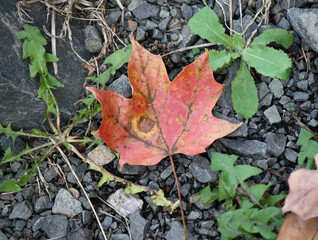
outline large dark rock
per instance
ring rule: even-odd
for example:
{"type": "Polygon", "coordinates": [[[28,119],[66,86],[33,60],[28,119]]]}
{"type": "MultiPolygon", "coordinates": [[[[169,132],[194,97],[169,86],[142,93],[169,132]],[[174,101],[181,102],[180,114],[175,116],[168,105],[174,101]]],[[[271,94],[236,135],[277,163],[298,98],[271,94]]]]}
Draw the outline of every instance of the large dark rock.
{"type": "Polygon", "coordinates": [[[287,14],[287,18],[291,24],[293,28],[307,45],[315,51],[318,51],[318,9],[306,9],[296,8],[292,8],[288,10],[287,14]]]}
{"type": "MultiPolygon", "coordinates": [[[[10,1],[0,0],[0,98],[0,123],[6,126],[10,121],[14,129],[23,128],[39,128],[45,116],[46,106],[42,100],[37,98],[37,93],[39,85],[39,78],[31,79],[29,73],[29,60],[22,60],[22,46],[23,42],[17,38],[18,31],[23,30],[23,21],[19,18],[16,6],[16,1],[10,1]]],[[[80,98],[87,71],[81,66],[82,61],[72,52],[69,41],[67,39],[57,39],[57,55],[61,61],[58,62],[59,78],[65,87],[55,90],[54,93],[59,104],[62,116],[62,120],[67,120],[73,110],[75,102],[80,98]]],[[[50,30],[50,25],[46,23],[47,13],[44,5],[39,3],[31,4],[29,13],[34,19],[34,23],[40,30],[42,34],[48,41],[45,51],[50,52],[50,40],[43,32],[43,24],[50,30]]],[[[84,37],[79,22],[72,21],[72,34],[74,47],[83,58],[88,59],[89,54],[84,45],[84,37]]],[[[64,19],[63,17],[57,15],[57,33],[59,33],[64,19]]]]}

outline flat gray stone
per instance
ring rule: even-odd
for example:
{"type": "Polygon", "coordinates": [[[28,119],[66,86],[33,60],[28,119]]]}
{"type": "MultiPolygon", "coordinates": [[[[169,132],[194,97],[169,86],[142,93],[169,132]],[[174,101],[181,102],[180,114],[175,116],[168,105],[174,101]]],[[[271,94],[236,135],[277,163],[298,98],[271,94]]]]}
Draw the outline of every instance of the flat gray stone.
{"type": "Polygon", "coordinates": [[[48,196],[43,196],[37,199],[36,200],[34,206],[34,211],[37,213],[41,213],[47,210],[52,209],[53,204],[50,200],[48,196]]]}
{"type": "Polygon", "coordinates": [[[201,213],[197,211],[191,211],[187,218],[187,220],[196,220],[200,218],[202,214],[203,213],[201,213]]]}
{"type": "Polygon", "coordinates": [[[55,199],[53,209],[52,207],[52,212],[55,214],[59,214],[64,215],[71,218],[77,215],[83,211],[81,204],[81,202],[74,198],[73,197],[66,189],[62,188],[61,188],[58,193],[55,199]]]}
{"type": "Polygon", "coordinates": [[[264,111],[264,114],[267,119],[271,125],[274,124],[279,123],[281,122],[281,118],[280,114],[279,114],[276,106],[274,105],[270,107],[264,111]]]}
{"type": "Polygon", "coordinates": [[[286,148],[284,155],[287,160],[291,162],[296,163],[297,159],[298,153],[293,150],[290,148],[286,148]]]}
{"type": "Polygon", "coordinates": [[[165,180],[166,179],[172,174],[173,170],[171,165],[169,166],[164,170],[161,172],[160,177],[165,180]]]}
{"type": "Polygon", "coordinates": [[[33,210],[32,206],[30,202],[26,200],[26,201],[21,202],[16,204],[13,209],[10,215],[9,214],[9,219],[21,219],[26,220],[32,215],[33,211],[33,210]]]}
{"type": "Polygon", "coordinates": [[[132,88],[129,81],[128,77],[126,75],[122,75],[107,87],[106,90],[110,90],[115,92],[127,98],[131,98],[132,96],[132,88]]]}
{"type": "Polygon", "coordinates": [[[60,215],[47,215],[39,222],[40,226],[41,229],[47,234],[48,238],[58,238],[58,240],[66,240],[67,238],[65,235],[67,234],[70,228],[69,223],[67,219],[67,217],[60,215]]]}
{"type": "Polygon", "coordinates": [[[150,18],[157,18],[159,17],[159,13],[160,9],[159,6],[150,4],[148,3],[143,3],[140,5],[132,11],[136,18],[140,20],[150,18]]]}
{"type": "Polygon", "coordinates": [[[260,158],[258,159],[263,159],[268,157],[266,151],[267,148],[266,143],[256,140],[236,140],[226,139],[224,138],[219,140],[225,147],[230,149],[234,151],[235,153],[240,155],[242,156],[260,158]]]}
{"type": "Polygon", "coordinates": [[[199,156],[195,156],[195,158],[191,163],[189,167],[191,173],[199,182],[203,183],[212,182],[216,181],[218,176],[217,172],[212,172],[211,169],[211,165],[210,161],[203,157],[198,155],[199,156]]]}
{"type": "Polygon", "coordinates": [[[309,99],[309,94],[306,92],[294,92],[293,97],[295,101],[305,101],[309,99]]]}
{"type": "Polygon", "coordinates": [[[100,145],[87,154],[87,158],[92,161],[96,164],[100,166],[102,166],[108,164],[113,161],[116,157],[114,153],[105,145],[100,145]]]}
{"type": "Polygon", "coordinates": [[[194,44],[197,39],[197,37],[191,30],[189,25],[187,24],[185,25],[183,25],[181,31],[181,35],[183,38],[180,44],[180,46],[181,48],[189,46],[194,44]]]}
{"type": "Polygon", "coordinates": [[[269,133],[266,134],[266,139],[265,139],[267,146],[267,152],[272,155],[276,157],[278,157],[284,152],[286,144],[287,137],[286,136],[281,134],[277,134],[269,132],[269,133]]]}
{"type": "Polygon", "coordinates": [[[267,170],[268,169],[268,165],[267,160],[259,160],[256,162],[256,166],[264,170],[267,170]]]}
{"type": "Polygon", "coordinates": [[[109,16],[108,14],[107,22],[109,26],[113,24],[118,22],[118,21],[121,16],[121,11],[110,11],[109,16]]]}
{"type": "Polygon", "coordinates": [[[75,231],[71,233],[67,236],[67,240],[92,240],[94,235],[93,230],[84,228],[85,229],[80,229],[75,231]]]}
{"type": "Polygon", "coordinates": [[[126,234],[113,234],[112,236],[112,240],[130,240],[129,236],[126,234]]]}
{"type": "Polygon", "coordinates": [[[274,78],[269,85],[269,88],[270,90],[273,94],[275,98],[279,98],[284,94],[284,90],[281,80],[280,80],[276,78],[274,78]]]}
{"type": "Polygon", "coordinates": [[[83,31],[85,38],[85,46],[88,51],[92,53],[96,53],[101,51],[103,44],[103,43],[98,31],[95,26],[89,25],[83,29],[83,31]]]}
{"type": "Polygon", "coordinates": [[[287,18],[291,24],[293,28],[307,45],[315,51],[317,52],[318,50],[318,10],[317,8],[307,9],[296,8],[292,8],[287,11],[287,18]]]}
{"type": "Polygon", "coordinates": [[[114,193],[109,196],[107,201],[110,204],[114,207],[116,211],[120,212],[122,215],[127,216],[138,210],[140,210],[142,209],[143,201],[140,199],[136,198],[131,195],[125,194],[123,189],[121,188],[114,193]]]}
{"type": "Polygon", "coordinates": [[[140,213],[138,210],[129,215],[130,223],[130,229],[132,237],[135,240],[144,240],[148,231],[149,231],[150,223],[149,221],[148,221],[140,215],[140,213]]]}
{"type": "Polygon", "coordinates": [[[178,221],[173,221],[170,225],[170,229],[167,233],[165,237],[166,240],[185,240],[184,232],[183,227],[178,221]]]}
{"type": "Polygon", "coordinates": [[[142,4],[148,2],[144,0],[133,0],[135,1],[131,1],[127,8],[128,8],[128,10],[132,12],[133,11],[139,6],[142,4]]]}
{"type": "Polygon", "coordinates": [[[189,20],[193,15],[193,10],[190,6],[186,4],[182,4],[181,8],[179,9],[181,9],[181,13],[183,17],[185,20],[189,20]]]}
{"type": "Polygon", "coordinates": [[[167,16],[167,17],[161,20],[158,26],[161,31],[166,31],[168,24],[170,21],[171,20],[171,16],[167,16]]]}
{"type": "Polygon", "coordinates": [[[269,92],[270,94],[270,91],[266,83],[264,82],[260,82],[262,83],[257,84],[258,94],[258,96],[260,100],[264,98],[269,92]]]}
{"type": "Polygon", "coordinates": [[[0,230],[0,239],[3,240],[8,240],[7,236],[0,230]]]}

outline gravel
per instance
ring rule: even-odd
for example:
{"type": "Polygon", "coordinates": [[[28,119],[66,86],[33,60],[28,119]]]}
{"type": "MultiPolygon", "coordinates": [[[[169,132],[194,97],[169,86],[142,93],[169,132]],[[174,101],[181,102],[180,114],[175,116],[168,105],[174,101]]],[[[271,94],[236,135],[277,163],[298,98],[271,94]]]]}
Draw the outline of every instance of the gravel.
{"type": "MultiPolygon", "coordinates": [[[[287,53],[293,52],[294,62],[292,66],[292,73],[288,80],[273,79],[257,74],[253,75],[258,88],[259,110],[252,118],[245,120],[234,111],[231,100],[231,82],[236,75],[240,61],[234,61],[229,68],[215,74],[216,81],[227,85],[213,112],[216,117],[228,120],[234,123],[244,122],[240,129],[226,137],[216,141],[206,150],[239,155],[238,164],[249,164],[264,170],[274,169],[286,178],[297,166],[297,157],[300,149],[296,144],[300,128],[291,114],[297,114],[305,125],[316,131],[317,123],[317,89],[318,59],[316,55],[311,55],[309,72],[304,58],[300,59],[303,55],[302,47],[306,53],[313,51],[315,42],[309,39],[317,33],[316,26],[301,25],[308,13],[312,14],[317,9],[308,1],[295,1],[296,10],[287,9],[286,1],[273,1],[270,11],[269,19],[272,27],[280,27],[293,33],[295,41],[290,49],[283,50],[287,53]]],[[[101,234],[88,202],[69,169],[61,160],[59,153],[51,157],[52,164],[45,163],[39,167],[47,185],[43,185],[33,177],[21,193],[0,194],[0,239],[45,239],[49,238],[68,239],[101,239],[101,234]]],[[[164,208],[151,203],[151,194],[145,192],[134,195],[126,195],[123,191],[121,183],[111,182],[98,187],[102,174],[87,169],[88,165],[75,157],[69,156],[72,165],[99,214],[104,229],[111,239],[129,239],[128,233],[122,223],[126,221],[117,212],[129,218],[133,239],[184,239],[183,227],[179,208],[172,215],[164,208]],[[101,201],[98,197],[111,203],[115,210],[101,201]]],[[[116,2],[111,0],[106,2],[107,14],[107,22],[125,44],[129,44],[128,20],[133,21],[138,25],[134,34],[136,39],[151,52],[162,55],[173,50],[205,42],[193,33],[187,23],[193,14],[203,7],[202,1],[179,0],[169,1],[169,7],[165,1],[143,0],[121,1],[125,8],[124,24],[121,23],[121,10],[116,2]]],[[[176,163],[190,239],[221,239],[217,229],[218,225],[215,218],[225,212],[216,205],[190,204],[188,198],[211,183],[212,188],[217,183],[218,173],[210,171],[210,161],[205,153],[195,156],[175,155],[176,163]]],[[[84,153],[91,160],[96,157],[98,164],[111,172],[128,180],[162,191],[173,202],[178,199],[175,181],[169,161],[165,159],[155,166],[126,166],[119,172],[117,157],[107,147],[106,154],[102,149],[96,156],[91,158],[93,151],[88,150],[84,153]]],[[[76,57],[64,56],[67,51],[61,50],[58,44],[59,65],[63,71],[72,75],[66,79],[72,86],[68,93],[63,92],[63,97],[73,96],[72,91],[76,92],[76,100],[70,99],[71,103],[69,108],[63,108],[63,112],[68,115],[72,112],[74,102],[79,99],[83,91],[82,86],[88,72],[81,67],[82,61],[75,61],[76,57]],[[83,70],[83,78],[79,74],[79,69],[83,70]],[[78,77],[84,81],[78,83],[78,77]],[[68,65],[69,71],[64,70],[68,65]]],[[[75,49],[88,60],[99,55],[102,34],[99,25],[94,22],[78,24],[74,32],[75,49]],[[86,28],[92,31],[87,34],[81,31],[86,28]]],[[[168,55],[164,59],[170,79],[174,78],[181,70],[193,60],[189,56],[190,50],[185,52],[168,55]]],[[[125,69],[110,79],[106,89],[114,91],[128,98],[132,96],[132,89],[125,69]]],[[[287,184],[271,172],[267,171],[248,181],[276,184],[271,192],[277,194],[288,192],[287,184]]],[[[19,161],[1,168],[5,175],[0,179],[0,183],[7,179],[21,177],[26,166],[26,161],[19,161]]],[[[1,135],[0,140],[0,155],[10,145],[12,150],[16,153],[22,150],[26,139],[18,137],[14,145],[11,139],[1,135]]],[[[259,4],[258,0],[242,3],[243,23],[244,27],[254,16],[254,11],[259,4]]],[[[33,126],[37,119],[44,119],[31,111],[28,115],[37,117],[27,119],[26,115],[17,120],[20,126],[33,126]],[[28,121],[26,125],[24,119],[28,121]]],[[[26,63],[12,57],[9,53],[5,56],[13,62],[23,62],[19,66],[25,73],[18,73],[19,79],[30,79],[26,63]]],[[[39,105],[35,94],[37,87],[25,89],[26,96],[34,96],[33,104],[38,112],[43,112],[45,104],[39,105]]],[[[239,16],[240,7],[234,0],[233,5],[233,22],[236,29],[241,32],[239,16]]],[[[223,15],[222,10],[214,1],[209,1],[219,15],[223,15]]],[[[95,119],[92,123],[92,129],[97,129],[99,124],[95,119]]],[[[22,44],[18,40],[14,46],[21,50],[22,44]]],[[[254,22],[246,35],[252,34],[254,22]]],[[[256,34],[264,31],[265,27],[261,26],[256,34]]],[[[79,136],[83,132],[87,129],[79,129],[79,136]]],[[[17,16],[15,4],[13,4],[15,16],[17,16]]],[[[222,46],[214,46],[218,50],[222,50],[222,46]]],[[[16,24],[12,29],[21,29],[16,24]]],[[[118,46],[122,47],[121,43],[115,39],[118,46]]],[[[68,46],[69,53],[73,54],[72,49],[68,46]]],[[[43,17],[45,23],[46,17],[42,11],[43,17]]],[[[96,148],[105,148],[104,144],[96,148]]],[[[14,105],[8,105],[12,110],[14,105]]],[[[67,42],[62,43],[65,48],[67,42]]],[[[59,21],[64,20],[58,16],[59,21]]]]}

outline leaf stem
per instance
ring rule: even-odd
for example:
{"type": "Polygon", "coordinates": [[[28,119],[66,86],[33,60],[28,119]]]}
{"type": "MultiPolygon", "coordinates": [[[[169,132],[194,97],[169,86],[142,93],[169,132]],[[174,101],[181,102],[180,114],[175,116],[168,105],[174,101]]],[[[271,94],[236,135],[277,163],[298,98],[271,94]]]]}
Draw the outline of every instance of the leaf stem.
{"type": "Polygon", "coordinates": [[[0,165],[8,162],[11,162],[20,157],[24,155],[32,153],[32,152],[46,147],[54,145],[50,142],[43,144],[30,149],[26,151],[24,151],[10,158],[0,162],[0,165]]]}
{"type": "Polygon", "coordinates": [[[0,130],[0,133],[9,134],[13,134],[21,136],[33,137],[36,138],[50,138],[50,136],[48,135],[44,135],[32,134],[21,132],[10,131],[0,130]]]}
{"type": "Polygon", "coordinates": [[[171,163],[174,175],[176,182],[178,193],[179,200],[180,204],[180,208],[181,212],[183,225],[185,237],[185,240],[188,240],[186,224],[185,217],[183,209],[182,202],[181,194],[179,181],[176,173],[174,162],[172,157],[169,153],[169,156],[171,163]]]}

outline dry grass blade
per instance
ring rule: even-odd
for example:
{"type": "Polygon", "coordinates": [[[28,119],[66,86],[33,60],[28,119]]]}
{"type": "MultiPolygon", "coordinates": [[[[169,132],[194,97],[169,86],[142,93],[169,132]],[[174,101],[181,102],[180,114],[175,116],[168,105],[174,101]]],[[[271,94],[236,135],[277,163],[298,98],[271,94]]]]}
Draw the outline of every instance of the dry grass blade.
{"type": "Polygon", "coordinates": [[[200,48],[204,48],[216,45],[215,43],[204,43],[206,44],[202,44],[193,46],[186,47],[172,51],[168,53],[161,55],[161,57],[167,56],[172,54],[174,53],[181,52],[193,49],[200,48]]]}
{"type": "Polygon", "coordinates": [[[116,219],[122,223],[127,230],[129,235],[130,240],[132,240],[131,234],[129,226],[129,221],[126,217],[116,210],[116,208],[115,208],[110,204],[99,197],[97,198],[103,202],[103,203],[107,205],[111,208],[119,215],[123,218],[125,219],[126,224],[120,219],[115,216],[104,211],[101,211],[101,213],[103,213],[116,219]]]}
{"type": "MultiPolygon", "coordinates": [[[[100,229],[105,240],[108,240],[106,236],[105,232],[100,221],[92,203],[87,193],[77,176],[69,161],[67,157],[64,153],[61,148],[57,146],[57,150],[58,150],[65,161],[69,167],[71,171],[82,190],[90,205],[98,223],[100,229]]],[[[52,137],[51,140],[55,145],[56,143],[55,141],[52,137]]]]}

